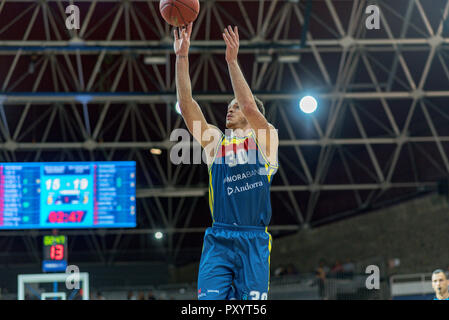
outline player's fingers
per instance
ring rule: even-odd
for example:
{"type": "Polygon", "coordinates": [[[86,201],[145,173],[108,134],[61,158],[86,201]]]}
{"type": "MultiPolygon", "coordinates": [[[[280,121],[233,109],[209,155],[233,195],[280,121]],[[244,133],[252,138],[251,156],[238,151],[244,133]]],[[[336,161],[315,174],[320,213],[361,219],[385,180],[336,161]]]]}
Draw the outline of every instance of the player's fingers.
{"type": "Polygon", "coordinates": [[[234,45],[229,34],[223,33],[223,35],[225,39],[225,41],[228,47],[233,48],[234,48],[234,45]]]}
{"type": "Polygon", "coordinates": [[[237,42],[239,39],[238,28],[236,25],[234,28],[234,33],[236,34],[237,42]]]}
{"type": "Polygon", "coordinates": [[[228,25],[227,30],[232,39],[234,40],[235,36],[235,35],[233,31],[231,26],[229,26],[228,25]]]}
{"type": "Polygon", "coordinates": [[[176,26],[174,29],[174,36],[175,40],[179,40],[179,36],[176,26]]]}
{"type": "Polygon", "coordinates": [[[238,45],[238,40],[236,35],[230,26],[229,27],[230,32],[229,30],[230,37],[233,43],[233,45],[237,47],[238,45]]]}
{"type": "Polygon", "coordinates": [[[229,44],[230,46],[229,41],[225,33],[221,34],[223,35],[223,38],[227,46],[229,46],[229,44]]]}
{"type": "Polygon", "coordinates": [[[223,34],[227,41],[229,41],[229,36],[228,38],[229,34],[227,32],[226,28],[223,33],[223,34]]]}
{"type": "Polygon", "coordinates": [[[188,37],[190,37],[192,32],[193,22],[192,22],[188,24],[187,29],[187,33],[188,37]]]}
{"type": "Polygon", "coordinates": [[[237,44],[238,38],[237,34],[234,31],[230,25],[228,27],[229,33],[231,36],[234,42],[237,44]]]}
{"type": "Polygon", "coordinates": [[[235,45],[234,41],[233,41],[232,37],[229,33],[228,29],[226,29],[224,30],[224,34],[225,34],[228,41],[231,46],[234,47],[235,45]]]}

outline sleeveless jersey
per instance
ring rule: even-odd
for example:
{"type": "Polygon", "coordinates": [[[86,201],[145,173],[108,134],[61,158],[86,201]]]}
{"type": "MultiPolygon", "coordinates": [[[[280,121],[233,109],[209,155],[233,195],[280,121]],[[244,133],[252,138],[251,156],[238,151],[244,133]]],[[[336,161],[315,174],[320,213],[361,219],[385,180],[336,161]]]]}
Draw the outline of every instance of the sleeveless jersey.
{"type": "Polygon", "coordinates": [[[270,188],[273,176],[277,170],[277,165],[269,163],[263,152],[259,147],[254,131],[245,137],[235,137],[222,135],[221,139],[216,148],[213,161],[209,167],[209,204],[213,222],[243,226],[268,226],[271,218],[270,188]]]}

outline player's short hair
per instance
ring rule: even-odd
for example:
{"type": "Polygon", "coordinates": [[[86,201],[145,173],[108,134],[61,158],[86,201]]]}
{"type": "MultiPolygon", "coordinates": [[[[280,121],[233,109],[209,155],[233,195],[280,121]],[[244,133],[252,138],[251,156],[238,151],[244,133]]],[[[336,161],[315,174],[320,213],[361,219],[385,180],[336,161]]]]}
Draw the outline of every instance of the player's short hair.
{"type": "Polygon", "coordinates": [[[436,274],[443,273],[447,279],[447,274],[441,269],[437,269],[433,271],[432,276],[436,274]]]}
{"type": "MultiPolygon", "coordinates": [[[[259,110],[262,114],[263,115],[265,116],[265,108],[263,103],[257,96],[253,96],[256,104],[259,110]]],[[[231,100],[228,104],[228,105],[234,100],[235,99],[231,100]]]]}

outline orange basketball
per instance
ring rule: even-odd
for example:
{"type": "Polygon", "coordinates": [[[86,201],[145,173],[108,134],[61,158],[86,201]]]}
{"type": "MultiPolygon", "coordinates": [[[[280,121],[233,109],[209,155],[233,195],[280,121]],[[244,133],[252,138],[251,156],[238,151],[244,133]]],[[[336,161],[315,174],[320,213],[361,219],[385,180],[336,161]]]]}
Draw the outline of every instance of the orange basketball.
{"type": "Polygon", "coordinates": [[[173,26],[178,27],[185,26],[192,22],[197,18],[200,8],[199,0],[161,0],[159,4],[159,8],[162,16],[166,22],[173,26]]]}

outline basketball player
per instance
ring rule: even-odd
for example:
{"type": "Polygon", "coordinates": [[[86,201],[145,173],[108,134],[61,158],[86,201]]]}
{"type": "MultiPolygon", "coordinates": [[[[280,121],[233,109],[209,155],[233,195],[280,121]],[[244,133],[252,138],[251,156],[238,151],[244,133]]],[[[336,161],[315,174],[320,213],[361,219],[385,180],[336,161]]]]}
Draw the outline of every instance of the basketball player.
{"type": "Polygon", "coordinates": [[[272,238],[266,230],[271,218],[270,187],[273,175],[277,170],[278,135],[274,127],[266,121],[263,103],[253,95],[245,79],[237,61],[239,42],[238,29],[229,27],[223,32],[223,38],[226,44],[226,59],[235,97],[227,106],[226,128],[225,135],[216,127],[207,122],[197,102],[192,98],[188,56],[192,24],[184,28],[174,30],[174,48],[176,55],[176,77],[177,97],[181,112],[187,127],[194,137],[203,147],[207,159],[209,175],[209,202],[213,225],[205,233],[198,277],[198,300],[225,300],[229,299],[250,300],[268,299],[270,257],[272,238]]]}
{"type": "Polygon", "coordinates": [[[435,300],[449,300],[448,281],[446,275],[443,270],[439,269],[436,269],[432,274],[432,286],[434,290],[436,295],[434,299],[435,300]]]}

